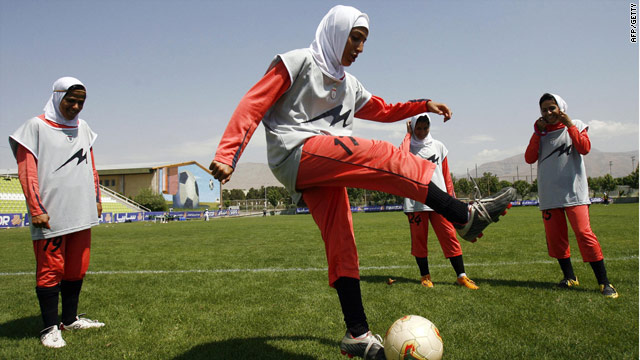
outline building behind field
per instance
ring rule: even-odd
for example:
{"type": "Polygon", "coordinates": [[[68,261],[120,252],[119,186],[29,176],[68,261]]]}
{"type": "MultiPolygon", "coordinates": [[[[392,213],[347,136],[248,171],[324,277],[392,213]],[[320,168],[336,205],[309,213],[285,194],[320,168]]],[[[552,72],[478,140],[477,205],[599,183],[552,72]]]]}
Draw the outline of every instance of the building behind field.
{"type": "Polygon", "coordinates": [[[101,185],[126,197],[133,198],[143,189],[151,189],[154,193],[163,195],[165,200],[173,202],[173,208],[198,208],[200,203],[219,203],[221,198],[221,189],[219,181],[215,180],[208,169],[195,161],[180,163],[155,163],[121,164],[102,166],[97,166],[101,185]]]}

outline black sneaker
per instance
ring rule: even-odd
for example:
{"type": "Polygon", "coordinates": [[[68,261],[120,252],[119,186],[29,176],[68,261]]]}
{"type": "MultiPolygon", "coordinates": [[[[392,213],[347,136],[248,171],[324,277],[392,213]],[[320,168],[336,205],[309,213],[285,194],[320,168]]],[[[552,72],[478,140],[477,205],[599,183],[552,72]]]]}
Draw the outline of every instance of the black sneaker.
{"type": "Polygon", "coordinates": [[[619,297],[618,293],[616,289],[610,284],[606,284],[606,285],[601,284],[600,286],[600,290],[603,295],[608,298],[612,298],[614,299],[619,297]]]}
{"type": "Polygon", "coordinates": [[[506,187],[494,195],[470,202],[470,210],[469,221],[465,224],[460,225],[454,224],[458,233],[463,239],[474,243],[478,238],[482,237],[482,231],[490,224],[499,221],[499,216],[506,214],[506,210],[511,207],[511,201],[516,199],[517,191],[512,187],[506,187]]]}
{"type": "Polygon", "coordinates": [[[576,279],[565,278],[560,281],[557,285],[558,288],[568,289],[568,288],[580,286],[577,278],[576,276],[576,279]]]}

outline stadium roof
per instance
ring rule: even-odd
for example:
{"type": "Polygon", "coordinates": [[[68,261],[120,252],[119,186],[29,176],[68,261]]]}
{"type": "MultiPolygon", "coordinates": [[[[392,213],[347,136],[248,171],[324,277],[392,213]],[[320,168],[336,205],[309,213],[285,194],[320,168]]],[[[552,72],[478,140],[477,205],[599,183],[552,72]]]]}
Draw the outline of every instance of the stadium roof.
{"type": "MultiPolygon", "coordinates": [[[[157,162],[135,163],[113,164],[101,165],[103,164],[97,164],[96,169],[101,175],[126,174],[137,174],[150,173],[154,170],[166,167],[175,167],[195,164],[209,173],[208,169],[195,161],[188,161],[179,163],[171,162],[157,162]]],[[[8,169],[1,169],[0,175],[17,175],[18,171],[17,168],[12,168],[8,169]]]]}
{"type": "Polygon", "coordinates": [[[120,164],[100,165],[96,166],[96,170],[102,175],[125,174],[135,174],[150,173],[157,169],[168,167],[176,167],[190,165],[196,165],[208,172],[208,169],[195,161],[189,161],[187,162],[176,163],[170,162],[161,162],[139,163],[120,164]]]}

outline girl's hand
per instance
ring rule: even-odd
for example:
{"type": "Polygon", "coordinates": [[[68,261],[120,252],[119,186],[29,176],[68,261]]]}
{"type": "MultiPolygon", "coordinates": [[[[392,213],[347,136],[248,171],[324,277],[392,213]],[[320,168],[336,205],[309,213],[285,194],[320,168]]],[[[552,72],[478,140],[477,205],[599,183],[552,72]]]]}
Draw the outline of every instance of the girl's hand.
{"type": "Polygon", "coordinates": [[[50,229],[50,227],[49,222],[50,218],[48,214],[43,214],[36,216],[32,217],[31,222],[32,225],[37,228],[45,228],[50,229]]]}

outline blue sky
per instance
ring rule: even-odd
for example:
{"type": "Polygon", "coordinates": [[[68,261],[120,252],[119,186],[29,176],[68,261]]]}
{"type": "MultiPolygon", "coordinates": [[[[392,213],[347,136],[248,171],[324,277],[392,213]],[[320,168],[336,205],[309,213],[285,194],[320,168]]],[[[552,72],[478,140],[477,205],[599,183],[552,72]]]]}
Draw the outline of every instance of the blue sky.
{"type": "MultiPolygon", "coordinates": [[[[76,76],[88,87],[88,99],[81,115],[99,135],[94,148],[97,165],[194,160],[208,167],[224,129],[241,96],[261,77],[275,54],[310,45],[317,24],[335,1],[259,1],[149,0],[127,1],[26,0],[22,1],[0,1],[0,134],[5,140],[0,143],[0,172],[16,166],[6,138],[28,118],[41,114],[54,80],[62,76],[76,76]]],[[[447,103],[453,110],[453,119],[445,124],[439,116],[432,117],[432,134],[449,148],[449,162],[454,173],[462,173],[476,164],[498,160],[523,152],[531,135],[533,123],[539,116],[538,99],[545,91],[562,95],[569,105],[568,114],[589,124],[593,148],[603,151],[638,150],[638,45],[630,42],[630,1],[344,1],[368,14],[371,20],[370,35],[363,52],[347,71],[355,75],[369,91],[391,103],[424,97],[447,103]]],[[[354,135],[400,143],[405,133],[405,123],[384,124],[357,120],[354,135]]],[[[266,162],[264,131],[261,125],[240,162],[266,162]]]]}

